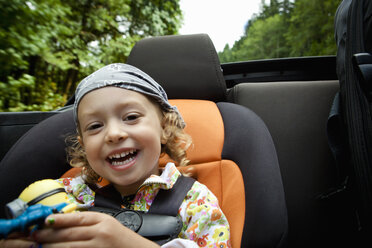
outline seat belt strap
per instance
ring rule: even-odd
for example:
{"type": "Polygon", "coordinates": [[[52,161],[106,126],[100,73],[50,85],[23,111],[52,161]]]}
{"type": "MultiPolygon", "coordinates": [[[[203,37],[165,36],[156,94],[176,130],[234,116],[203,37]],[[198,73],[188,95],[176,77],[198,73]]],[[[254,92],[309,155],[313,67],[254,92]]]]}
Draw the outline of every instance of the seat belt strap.
{"type": "MultiPolygon", "coordinates": [[[[160,189],[152,204],[149,209],[148,213],[155,214],[159,214],[173,216],[177,216],[179,208],[187,194],[196,180],[192,178],[183,176],[181,175],[171,189],[160,189]]],[[[120,195],[111,184],[96,191],[95,200],[95,206],[116,209],[121,209],[122,200],[120,195]]]]}
{"type": "Polygon", "coordinates": [[[187,194],[196,180],[192,178],[183,176],[181,175],[171,189],[167,190],[161,188],[149,209],[148,213],[153,213],[165,215],[176,216],[178,215],[179,208],[187,194]]]}
{"type": "Polygon", "coordinates": [[[119,191],[118,193],[112,185],[106,186],[96,191],[95,200],[95,206],[88,210],[109,214],[112,216],[125,226],[136,232],[142,236],[147,238],[161,245],[177,237],[183,227],[181,218],[178,215],[179,208],[192,186],[196,180],[192,178],[186,177],[181,175],[170,190],[160,189],[151,206],[148,212],[146,213],[139,211],[121,209],[122,200],[119,191]]]}
{"type": "Polygon", "coordinates": [[[122,199],[120,193],[113,187],[114,186],[110,184],[106,186],[97,190],[96,191],[94,203],[95,208],[96,207],[101,207],[115,209],[121,209],[122,199]]]}

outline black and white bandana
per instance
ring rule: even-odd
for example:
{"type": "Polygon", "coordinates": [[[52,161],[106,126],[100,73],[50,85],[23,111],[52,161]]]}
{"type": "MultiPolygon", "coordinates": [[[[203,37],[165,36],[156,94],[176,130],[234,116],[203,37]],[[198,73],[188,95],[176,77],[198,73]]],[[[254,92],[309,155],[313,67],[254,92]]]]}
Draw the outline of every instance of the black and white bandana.
{"type": "Polygon", "coordinates": [[[78,123],[77,112],[78,105],[83,97],[88,93],[94,90],[108,86],[114,86],[134,91],[153,97],[160,105],[163,111],[170,112],[176,112],[178,115],[182,123],[182,128],[184,128],[185,124],[181,115],[175,106],[170,105],[165,91],[157,82],[148,75],[136,67],[127,64],[115,63],[103,67],[83,79],[78,86],[75,92],[75,100],[73,112],[76,124],[78,123]]]}

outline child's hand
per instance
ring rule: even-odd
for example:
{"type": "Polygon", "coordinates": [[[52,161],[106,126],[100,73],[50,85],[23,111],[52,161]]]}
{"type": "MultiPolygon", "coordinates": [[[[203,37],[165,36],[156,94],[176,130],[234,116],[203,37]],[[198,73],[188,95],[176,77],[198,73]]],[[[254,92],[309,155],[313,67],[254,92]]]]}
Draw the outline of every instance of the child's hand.
{"type": "Polygon", "coordinates": [[[136,247],[159,247],[157,244],[142,237],[124,226],[114,218],[106,214],[94,212],[80,212],[78,213],[58,214],[49,216],[45,222],[46,226],[51,228],[46,228],[35,232],[32,236],[38,244],[42,244],[42,248],[55,247],[136,247]]]}
{"type": "Polygon", "coordinates": [[[25,234],[21,233],[13,233],[9,235],[7,239],[4,239],[0,240],[0,248],[21,248],[23,247],[28,248],[33,247],[37,247],[37,243],[33,242],[30,237],[26,237],[25,234]]]}

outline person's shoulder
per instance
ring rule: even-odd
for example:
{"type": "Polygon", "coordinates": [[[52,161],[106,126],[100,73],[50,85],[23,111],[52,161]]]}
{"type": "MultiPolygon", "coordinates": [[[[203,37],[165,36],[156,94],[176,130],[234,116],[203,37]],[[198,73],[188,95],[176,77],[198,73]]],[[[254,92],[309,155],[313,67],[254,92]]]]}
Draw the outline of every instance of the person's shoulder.
{"type": "Polygon", "coordinates": [[[67,196],[70,202],[76,204],[79,210],[80,209],[86,209],[92,206],[93,206],[94,202],[95,192],[92,190],[81,176],[77,176],[79,177],[67,178],[62,178],[56,179],[56,181],[63,185],[64,188],[67,194],[67,196]]]}
{"type": "Polygon", "coordinates": [[[209,188],[204,184],[196,180],[195,181],[191,189],[193,189],[201,191],[208,191],[210,192],[209,188]]]}
{"type": "Polygon", "coordinates": [[[202,198],[207,199],[212,202],[218,202],[217,198],[211,190],[204,184],[198,181],[195,181],[193,185],[189,191],[187,195],[189,199],[191,199],[202,198]]]}
{"type": "Polygon", "coordinates": [[[83,178],[80,176],[76,176],[78,177],[68,177],[56,179],[57,182],[61,184],[66,188],[69,188],[76,185],[87,185],[83,178]]]}

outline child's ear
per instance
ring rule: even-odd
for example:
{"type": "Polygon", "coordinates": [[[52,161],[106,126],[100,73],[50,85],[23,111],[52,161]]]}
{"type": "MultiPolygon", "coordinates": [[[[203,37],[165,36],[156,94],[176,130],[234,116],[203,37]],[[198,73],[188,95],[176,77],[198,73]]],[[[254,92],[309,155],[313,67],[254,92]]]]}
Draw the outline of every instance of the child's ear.
{"type": "Polygon", "coordinates": [[[85,146],[84,145],[83,141],[80,135],[76,137],[78,138],[77,139],[81,146],[85,146]]]}

